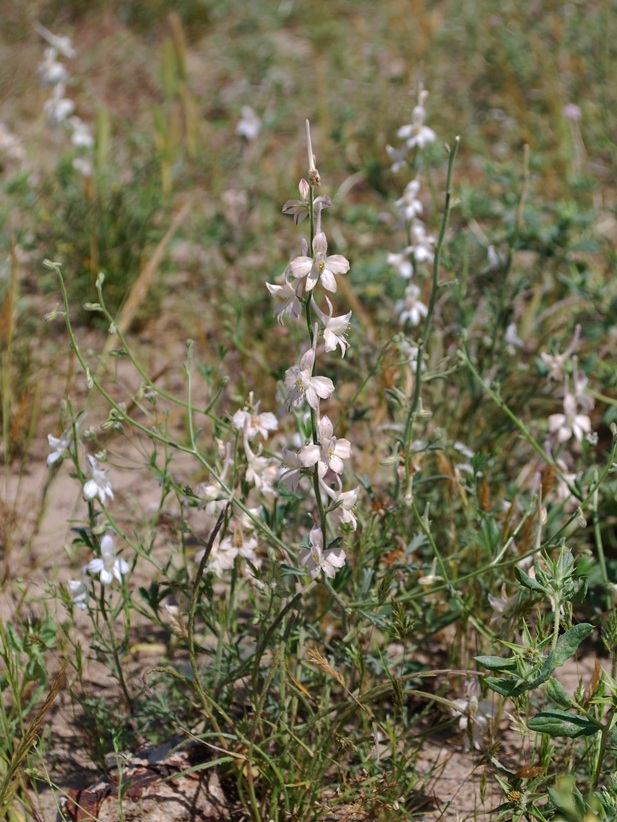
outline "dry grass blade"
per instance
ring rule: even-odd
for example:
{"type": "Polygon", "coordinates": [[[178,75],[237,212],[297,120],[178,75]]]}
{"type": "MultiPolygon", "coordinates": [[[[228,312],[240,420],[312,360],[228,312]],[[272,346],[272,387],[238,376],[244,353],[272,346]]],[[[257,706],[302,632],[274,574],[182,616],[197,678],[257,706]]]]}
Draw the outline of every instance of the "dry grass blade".
{"type": "Polygon", "coordinates": [[[10,805],[12,798],[22,782],[21,773],[22,764],[37,741],[39,733],[48,714],[58,694],[66,685],[66,662],[54,679],[52,686],[46,698],[16,749],[7,768],[6,774],[0,785],[0,819],[4,818],[10,809],[10,805]]]}

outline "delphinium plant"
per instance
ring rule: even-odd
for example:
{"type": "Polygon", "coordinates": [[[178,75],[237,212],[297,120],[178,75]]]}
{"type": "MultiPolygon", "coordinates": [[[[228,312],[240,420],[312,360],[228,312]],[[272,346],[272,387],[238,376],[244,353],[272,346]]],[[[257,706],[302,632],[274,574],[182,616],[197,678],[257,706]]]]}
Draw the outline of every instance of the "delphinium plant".
{"type": "MultiPolygon", "coordinates": [[[[320,601],[336,603],[337,620],[347,625],[346,605],[331,583],[346,561],[342,542],[356,530],[358,487],[346,488],[343,479],[345,463],[352,456],[349,439],[335,436],[334,405],[324,408],[335,392],[333,379],[319,374],[319,364],[327,353],[347,354],[350,313],[335,314],[333,304],[338,278],[349,272],[349,263],[342,255],[329,255],[321,214],[331,201],[317,192],[320,184],[307,126],[309,153],[308,181],[300,181],[300,200],[286,202],[283,211],[309,227],[309,237],[276,284],[268,283],[278,321],[298,320],[306,327],[308,346],[284,373],[280,387],[282,410],[293,415],[295,432],[278,435],[280,419],[252,395],[230,416],[218,412],[222,383],[204,409],[194,405],[194,344],[187,343],[187,399],[182,401],[159,389],[147,376],[105,306],[103,276],[98,279],[99,302],[88,307],[104,316],[122,351],[144,383],[137,394],[126,403],[116,400],[104,384],[104,373],[88,363],[70,319],[70,303],[58,265],[49,264],[60,275],[69,336],[89,388],[99,392],[111,408],[106,430],[140,435],[150,442],[149,466],[161,498],[154,521],[135,531],[113,515],[113,492],[102,453],[88,454],[86,470],[80,468],[80,427],[73,421],[60,437],[50,436],[50,466],[53,471],[63,458],[73,462],[88,506],[87,521],[77,527],[73,552],[94,551],[75,580],[67,581],[67,601],[89,617],[95,641],[91,646],[97,658],[107,664],[118,681],[132,735],[144,735],[144,691],[126,676],[129,627],[137,614],[174,633],[174,645],[187,649],[191,678],[169,665],[156,666],[159,677],[193,693],[206,720],[205,729],[196,731],[206,751],[244,751],[237,761],[224,754],[220,763],[237,763],[236,776],[241,797],[257,819],[266,807],[271,818],[309,807],[323,791],[322,776],[331,766],[336,739],[329,738],[328,695],[333,681],[346,690],[344,680],[320,650],[321,629],[307,624],[300,614],[320,601]],[[176,498],[182,527],[168,562],[161,559],[153,529],[167,499],[176,498]],[[178,439],[166,428],[164,406],[183,408],[187,419],[186,439],[178,439]],[[171,452],[184,454],[196,463],[190,484],[178,481],[171,452]],[[152,580],[136,594],[132,580],[145,574],[152,580]],[[187,548],[187,533],[202,547],[191,555],[187,548]],[[214,451],[204,439],[203,424],[214,434],[214,451]],[[305,779],[293,787],[299,766],[305,779]],[[118,541],[127,546],[122,555],[115,553],[118,541]],[[317,689],[306,702],[307,688],[317,689]],[[253,613],[248,623],[242,613],[253,613]]],[[[119,735],[114,745],[126,744],[130,737],[119,735]]],[[[337,712],[344,708],[348,697],[330,709],[337,712]]]]}

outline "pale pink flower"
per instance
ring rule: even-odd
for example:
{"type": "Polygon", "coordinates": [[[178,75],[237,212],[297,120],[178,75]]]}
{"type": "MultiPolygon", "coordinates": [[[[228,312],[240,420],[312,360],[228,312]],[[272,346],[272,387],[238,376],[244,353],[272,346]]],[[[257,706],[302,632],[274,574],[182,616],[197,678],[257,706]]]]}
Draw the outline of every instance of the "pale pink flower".
{"type": "Polygon", "coordinates": [[[345,563],[345,552],[340,548],[323,551],[323,535],[320,527],[316,524],[311,530],[309,535],[310,547],[304,550],[299,557],[299,562],[302,567],[305,567],[312,579],[317,578],[323,570],[326,576],[331,579],[335,577],[336,573],[345,563]]]}
{"type": "Polygon", "coordinates": [[[354,489],[340,493],[336,499],[336,507],[333,512],[340,517],[340,523],[350,524],[355,531],[357,527],[357,518],[355,514],[355,506],[359,495],[360,485],[354,489]]]}
{"type": "Polygon", "coordinates": [[[325,345],[325,351],[329,352],[334,350],[339,346],[341,350],[341,355],[344,356],[349,345],[345,338],[348,328],[352,312],[334,317],[332,304],[326,295],[325,297],[329,310],[329,316],[321,311],[317,305],[313,302],[313,307],[318,318],[324,327],[323,334],[325,345]]]}
{"type": "MultiPolygon", "coordinates": [[[[309,215],[310,207],[310,202],[309,197],[310,189],[309,184],[305,179],[301,179],[299,185],[300,200],[288,200],[284,205],[282,209],[284,214],[293,216],[295,225],[299,224],[309,215]]],[[[327,208],[332,204],[330,198],[324,195],[320,195],[314,199],[314,208],[319,210],[327,208]]]]}
{"type": "Polygon", "coordinates": [[[569,103],[564,106],[563,111],[564,116],[569,120],[573,122],[579,121],[582,117],[582,112],[581,108],[577,105],[573,103],[569,103]]]}
{"type": "Polygon", "coordinates": [[[483,738],[489,726],[489,721],[496,717],[496,709],[492,701],[486,700],[479,700],[477,695],[478,685],[474,682],[468,686],[468,699],[453,699],[453,712],[460,717],[458,725],[460,730],[467,732],[465,739],[465,750],[469,749],[470,745],[469,734],[471,737],[471,744],[478,750],[481,746],[483,738]]]}
{"type": "Polygon", "coordinates": [[[574,436],[577,441],[581,442],[585,434],[589,434],[591,430],[591,421],[589,416],[577,413],[577,405],[575,397],[571,394],[567,393],[563,401],[564,413],[550,415],[548,419],[548,425],[549,433],[554,436],[558,443],[565,442],[574,436]]]}
{"type": "Polygon", "coordinates": [[[279,323],[283,326],[285,315],[297,319],[302,315],[302,304],[298,296],[297,289],[301,287],[302,283],[295,285],[287,281],[282,285],[277,285],[266,282],[266,286],[275,301],[274,315],[279,323]]]}
{"type": "Polygon", "coordinates": [[[274,414],[270,412],[257,413],[259,408],[259,401],[252,411],[244,409],[236,411],[232,418],[232,428],[244,432],[244,436],[250,441],[258,435],[262,436],[265,441],[269,437],[269,432],[277,430],[278,424],[277,420],[274,414]]]}
{"type": "Polygon", "coordinates": [[[247,482],[253,484],[258,491],[263,494],[275,494],[274,483],[278,477],[279,469],[277,463],[273,460],[264,456],[251,454],[248,458],[248,463],[245,477],[247,482]]]}
{"type": "Polygon", "coordinates": [[[325,414],[318,422],[319,443],[318,473],[320,478],[324,478],[328,471],[332,471],[337,474],[341,474],[345,468],[342,460],[351,458],[351,445],[348,439],[344,438],[338,439],[333,434],[333,426],[329,418],[325,414]]]}
{"type": "Polygon", "coordinates": [[[282,461],[283,465],[286,470],[282,471],[280,478],[289,490],[295,492],[298,486],[304,468],[306,467],[303,460],[299,454],[284,447],[282,457],[282,461]]]}
{"type": "Polygon", "coordinates": [[[68,121],[71,132],[71,141],[74,146],[80,148],[93,148],[95,141],[88,124],[84,123],[78,116],[71,116],[68,121]]]}
{"type": "Polygon", "coordinates": [[[299,406],[305,401],[314,409],[318,409],[320,399],[327,399],[334,393],[334,384],[330,378],[311,375],[315,359],[315,351],[312,347],[303,354],[299,366],[293,366],[285,372],[285,386],[288,392],[287,399],[287,410],[299,406]]]}
{"type": "Polygon", "coordinates": [[[488,598],[493,614],[489,622],[489,626],[499,626],[503,622],[504,618],[510,616],[514,610],[519,600],[519,594],[516,593],[508,597],[506,593],[506,587],[503,583],[501,590],[501,597],[496,597],[489,593],[488,598]]]}
{"type": "Polygon", "coordinates": [[[249,561],[252,565],[257,566],[259,561],[255,553],[258,543],[252,522],[246,517],[240,519],[234,519],[230,524],[227,535],[218,543],[213,546],[207,565],[207,570],[213,572],[217,576],[221,577],[224,571],[233,568],[236,558],[240,557],[249,561]]]}
{"type": "Polygon", "coordinates": [[[563,354],[549,354],[543,351],[540,356],[548,369],[548,379],[562,380],[564,375],[563,370],[567,362],[578,347],[580,336],[581,327],[577,324],[575,328],[573,336],[567,349],[563,354]]]}
{"type": "Polygon", "coordinates": [[[405,144],[400,148],[395,148],[390,145],[386,145],[386,152],[392,164],[390,169],[394,174],[406,166],[407,148],[405,144]]]}
{"type": "Polygon", "coordinates": [[[288,272],[296,279],[305,279],[305,288],[307,292],[312,290],[319,281],[327,291],[336,292],[337,286],[335,275],[346,274],[350,268],[349,261],[342,255],[327,255],[327,239],[324,232],[320,231],[315,234],[312,245],[314,257],[300,256],[291,261],[288,272]]]}

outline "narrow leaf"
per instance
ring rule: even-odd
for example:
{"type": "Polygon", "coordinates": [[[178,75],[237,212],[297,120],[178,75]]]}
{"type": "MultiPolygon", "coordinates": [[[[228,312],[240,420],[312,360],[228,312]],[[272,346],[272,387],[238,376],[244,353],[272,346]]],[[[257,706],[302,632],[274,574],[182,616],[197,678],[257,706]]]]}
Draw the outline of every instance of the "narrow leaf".
{"type": "Polygon", "coordinates": [[[481,656],[483,655],[474,657],[476,662],[483,667],[489,670],[499,672],[516,672],[517,668],[516,661],[515,659],[502,658],[497,656],[481,656]]]}

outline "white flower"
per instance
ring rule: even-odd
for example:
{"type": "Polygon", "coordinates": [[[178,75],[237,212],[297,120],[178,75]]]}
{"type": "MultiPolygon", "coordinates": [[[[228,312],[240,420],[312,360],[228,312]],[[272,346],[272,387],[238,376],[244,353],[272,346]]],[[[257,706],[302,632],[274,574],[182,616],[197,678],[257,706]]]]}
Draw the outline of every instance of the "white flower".
{"type": "Polygon", "coordinates": [[[86,567],[87,571],[92,574],[99,574],[101,585],[106,586],[112,583],[114,578],[119,582],[122,582],[122,577],[128,573],[129,569],[128,563],[124,559],[116,558],[114,542],[111,534],[106,534],[101,541],[101,557],[91,560],[86,567]]]}
{"type": "Polygon", "coordinates": [[[391,170],[394,174],[406,165],[407,150],[406,146],[396,149],[390,145],[386,145],[386,151],[388,156],[392,163],[391,170]]]}
{"type": "Polygon", "coordinates": [[[74,605],[81,610],[86,610],[87,606],[88,590],[85,581],[84,574],[83,571],[79,580],[70,580],[68,583],[68,588],[69,594],[74,605]]]}
{"type": "MultiPolygon", "coordinates": [[[[411,343],[406,339],[401,339],[397,342],[397,346],[400,353],[406,360],[413,374],[416,373],[418,364],[418,354],[419,350],[417,346],[411,343]]],[[[424,371],[424,363],[421,361],[421,370],[424,371]]]]}
{"type": "Polygon", "coordinates": [[[44,59],[38,67],[38,72],[41,78],[43,85],[50,86],[54,86],[60,84],[65,84],[69,77],[69,73],[63,64],[58,61],[58,54],[56,49],[52,47],[47,47],[44,52],[44,59]]]}
{"type": "Polygon", "coordinates": [[[236,127],[236,134],[244,138],[249,142],[256,139],[261,129],[262,123],[260,119],[253,109],[249,106],[243,106],[241,110],[242,116],[236,127]]]}
{"type": "Polygon", "coordinates": [[[338,569],[340,569],[345,563],[345,554],[342,549],[328,550],[324,553],[323,546],[323,535],[320,527],[316,524],[311,530],[309,536],[310,548],[306,549],[300,554],[299,559],[300,565],[306,568],[312,579],[317,578],[322,570],[329,579],[334,578],[338,569]]]}
{"type": "Polygon", "coordinates": [[[88,124],[84,123],[80,118],[76,116],[70,117],[68,122],[72,133],[71,136],[71,142],[75,147],[88,148],[92,148],[95,142],[88,124]]]}
{"type": "Polygon", "coordinates": [[[285,372],[285,386],[288,390],[287,403],[287,410],[298,406],[305,400],[314,409],[318,409],[320,399],[327,399],[334,393],[334,384],[330,378],[318,376],[312,376],[312,371],[315,358],[315,350],[311,347],[303,355],[298,366],[293,366],[285,372]]]}
{"type": "Polygon", "coordinates": [[[73,431],[70,426],[63,433],[60,438],[55,437],[50,434],[48,436],[48,441],[51,452],[47,458],[47,464],[50,468],[56,462],[65,458],[70,455],[70,451],[73,441],[73,431]]]}
{"type": "Polygon", "coordinates": [[[399,301],[395,304],[394,311],[398,316],[400,325],[404,325],[407,321],[413,326],[417,326],[428,313],[427,306],[417,299],[421,291],[416,285],[410,284],[405,291],[405,298],[399,301]]]}
{"type": "Polygon", "coordinates": [[[60,83],[54,86],[51,96],[45,102],[43,108],[48,117],[49,123],[51,127],[55,127],[65,122],[74,111],[75,105],[73,101],[64,97],[65,88],[64,84],[60,83]]]}
{"type": "Polygon", "coordinates": [[[431,129],[424,125],[425,112],[424,103],[429,92],[420,91],[418,103],[414,108],[412,112],[412,122],[399,128],[397,135],[400,139],[404,139],[408,150],[415,148],[423,149],[427,145],[435,141],[436,137],[435,132],[431,129]]]}
{"type": "Polygon", "coordinates": [[[324,232],[320,231],[315,234],[312,246],[315,259],[307,256],[300,256],[291,261],[288,272],[296,279],[305,279],[305,291],[311,291],[321,279],[322,286],[328,291],[336,293],[337,287],[335,275],[348,273],[350,266],[349,262],[343,255],[327,255],[327,239],[324,232]]]}
{"type": "Polygon", "coordinates": [[[333,308],[331,303],[327,296],[325,297],[329,310],[329,316],[321,311],[317,305],[313,302],[313,307],[317,316],[324,327],[323,334],[325,345],[325,351],[328,352],[335,350],[340,345],[341,355],[344,356],[349,345],[345,338],[348,328],[352,313],[351,311],[344,315],[333,317],[333,308]]]}
{"type": "Polygon", "coordinates": [[[401,198],[395,202],[395,206],[399,208],[402,216],[405,222],[411,222],[423,212],[423,205],[417,198],[420,188],[419,180],[415,179],[408,183],[401,198]]]}
{"type": "Polygon", "coordinates": [[[274,314],[278,322],[283,326],[285,315],[298,319],[302,313],[302,304],[299,299],[296,289],[301,287],[302,283],[298,283],[295,287],[287,281],[282,285],[278,285],[265,282],[267,287],[276,304],[274,310],[274,314]]]}
{"type": "Polygon", "coordinates": [[[91,500],[98,496],[102,504],[105,504],[107,496],[113,501],[114,496],[111,484],[108,478],[108,469],[102,467],[94,456],[88,455],[88,460],[90,464],[90,472],[93,477],[84,484],[83,493],[86,500],[91,500]]]}
{"type": "Polygon", "coordinates": [[[394,267],[399,275],[405,279],[411,279],[413,275],[413,266],[408,257],[412,249],[410,246],[405,251],[398,253],[388,253],[387,260],[388,265],[394,267]]]}
{"type": "Polygon", "coordinates": [[[590,433],[591,429],[591,420],[587,415],[577,414],[577,405],[575,397],[571,393],[566,393],[563,404],[564,409],[564,413],[550,415],[548,419],[548,426],[550,434],[555,436],[558,443],[567,442],[573,435],[577,441],[581,442],[584,435],[590,433]]]}
{"type": "Polygon", "coordinates": [[[512,354],[514,349],[523,349],[526,345],[520,337],[515,323],[510,323],[507,328],[504,337],[504,341],[512,350],[512,354]]]}
{"type": "Polygon", "coordinates": [[[413,256],[414,263],[418,264],[423,262],[432,263],[434,258],[434,254],[432,248],[435,242],[434,237],[427,235],[424,223],[420,220],[414,218],[410,230],[412,243],[411,246],[411,252],[413,256]]]}
{"type": "Polygon", "coordinates": [[[563,370],[568,360],[576,350],[579,342],[581,327],[577,324],[575,328],[573,336],[567,349],[563,354],[548,354],[542,351],[541,357],[548,369],[548,376],[549,380],[559,380],[563,379],[563,370]]]}

